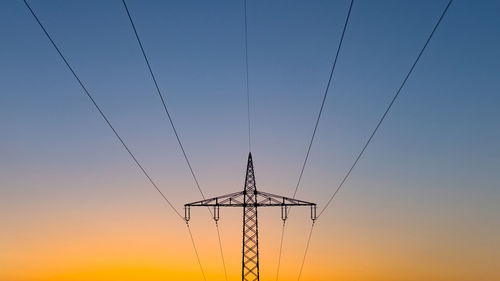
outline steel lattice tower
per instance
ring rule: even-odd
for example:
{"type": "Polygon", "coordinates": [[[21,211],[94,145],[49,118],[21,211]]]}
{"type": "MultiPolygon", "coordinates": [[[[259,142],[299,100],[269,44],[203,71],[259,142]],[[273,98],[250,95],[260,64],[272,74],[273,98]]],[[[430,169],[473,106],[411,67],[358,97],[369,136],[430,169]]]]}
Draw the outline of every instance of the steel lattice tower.
{"type": "Polygon", "coordinates": [[[250,152],[248,159],[245,181],[244,194],[243,219],[243,235],[242,280],[254,281],[259,279],[259,259],[258,236],[257,200],[257,192],[252,157],[250,152]]]}
{"type": "Polygon", "coordinates": [[[311,210],[311,219],[316,220],[316,204],[309,202],[285,197],[263,192],[257,191],[255,177],[253,162],[251,153],[249,153],[246,172],[244,190],[242,191],[191,203],[185,204],[185,217],[186,221],[190,221],[190,207],[203,206],[213,207],[213,220],[219,221],[219,211],[220,207],[243,207],[243,236],[242,259],[242,281],[260,281],[259,266],[258,224],[258,207],[281,207],[281,217],[283,221],[287,219],[288,215],[288,208],[292,206],[310,206],[311,210]]]}

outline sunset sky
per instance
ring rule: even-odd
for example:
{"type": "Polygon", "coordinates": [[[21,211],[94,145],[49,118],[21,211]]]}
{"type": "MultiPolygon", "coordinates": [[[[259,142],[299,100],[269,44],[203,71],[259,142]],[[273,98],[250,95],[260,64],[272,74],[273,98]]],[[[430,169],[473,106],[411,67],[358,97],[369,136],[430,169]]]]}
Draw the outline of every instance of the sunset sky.
{"type": "MultiPolygon", "coordinates": [[[[455,0],[396,103],[348,181],[316,225],[301,280],[376,281],[500,281],[500,2],[455,0]]],[[[0,281],[197,281],[203,279],[185,226],[144,177],[89,101],[22,1],[0,1],[0,258],[0,281]]],[[[194,170],[207,198],[242,190],[248,153],[243,1],[131,1],[127,2],[194,170]]],[[[278,1],[248,0],[248,47],[252,121],[252,150],[258,190],[292,197],[313,128],[350,1],[278,1]]],[[[324,206],[354,160],[404,78],[448,1],[360,1],[355,2],[324,111],[297,198],[324,206]]],[[[162,107],[121,1],[31,1],[31,6],[109,118],[168,198],[180,212],[185,203],[201,200],[162,107]]],[[[297,280],[311,222],[308,209],[295,208],[287,222],[280,281],[297,280]]],[[[216,230],[207,210],[195,209],[190,224],[208,280],[224,280],[216,230]]],[[[259,210],[261,280],[275,280],[281,231],[280,209],[259,210]]],[[[241,280],[242,209],[221,209],[221,234],[230,280],[241,280]]]]}

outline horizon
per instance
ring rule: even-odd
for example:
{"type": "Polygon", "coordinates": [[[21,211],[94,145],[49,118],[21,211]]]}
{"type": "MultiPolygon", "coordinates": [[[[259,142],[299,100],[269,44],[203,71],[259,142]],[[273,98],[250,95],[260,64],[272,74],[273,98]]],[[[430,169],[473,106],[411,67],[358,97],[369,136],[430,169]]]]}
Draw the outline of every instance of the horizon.
{"type": "MultiPolygon", "coordinates": [[[[500,3],[494,1],[474,2],[454,1],[370,145],[337,195],[316,224],[300,280],[489,281],[500,280],[496,261],[500,260],[500,173],[500,85],[497,77],[500,72],[500,3]]],[[[0,55],[0,129],[2,133],[0,171],[0,281],[106,281],[204,280],[184,224],[149,183],[99,115],[22,1],[0,1],[0,35],[3,39],[0,55]]],[[[206,198],[243,190],[249,149],[248,138],[243,1],[126,1],[193,171],[206,198]]],[[[250,94],[251,144],[257,190],[292,197],[310,141],[349,6],[350,1],[248,1],[248,82],[250,94]]],[[[154,86],[121,1],[30,1],[28,2],[105,114],[175,209],[183,214],[184,204],[202,200],[154,86]]],[[[374,129],[447,4],[447,1],[355,1],[331,84],[297,197],[318,204],[318,211],[323,209],[374,129]]],[[[294,208],[287,221],[279,280],[297,280],[311,224],[309,208],[294,208]]],[[[192,208],[189,223],[207,280],[225,280],[214,222],[203,208],[192,208]]],[[[276,280],[282,221],[279,208],[259,208],[260,279],[276,280]]],[[[229,280],[241,279],[242,210],[221,207],[219,224],[229,280]]]]}

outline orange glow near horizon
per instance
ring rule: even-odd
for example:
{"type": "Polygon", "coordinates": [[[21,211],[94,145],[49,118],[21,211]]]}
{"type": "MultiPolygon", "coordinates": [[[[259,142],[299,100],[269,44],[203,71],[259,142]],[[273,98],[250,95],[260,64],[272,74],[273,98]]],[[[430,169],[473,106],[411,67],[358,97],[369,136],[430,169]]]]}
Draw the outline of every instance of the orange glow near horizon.
{"type": "MultiPolygon", "coordinates": [[[[199,281],[203,279],[185,223],[170,207],[184,216],[183,204],[209,198],[243,190],[248,153],[252,151],[257,190],[290,197],[318,204],[318,214],[331,202],[316,224],[300,281],[500,281],[500,267],[500,1],[455,1],[441,21],[440,16],[448,1],[354,1],[348,27],[343,28],[351,1],[244,1],[215,1],[126,1],[147,55],[142,54],[122,1],[28,1],[61,53],[57,52],[23,1],[0,1],[0,135],[0,281],[199,281]],[[59,54],[72,66],[70,72],[59,54]],[[342,49],[336,49],[343,33],[342,49]]],[[[309,207],[294,207],[287,219],[279,281],[297,281],[311,224],[309,207]]],[[[192,208],[189,222],[207,281],[225,280],[216,228],[206,208],[192,208]]],[[[280,207],[258,209],[260,280],[276,281],[282,224],[280,207]]],[[[220,230],[229,281],[241,281],[242,245],[242,209],[220,208],[220,230]]]]}
{"type": "MultiPolygon", "coordinates": [[[[1,280],[18,281],[77,281],[102,280],[112,281],[201,280],[201,274],[190,243],[180,221],[171,225],[171,229],[164,225],[157,226],[157,217],[141,221],[138,225],[117,216],[113,225],[103,224],[72,226],[63,226],[58,229],[53,226],[37,233],[28,233],[18,236],[17,243],[3,246],[1,280]]],[[[318,223],[302,278],[303,281],[323,280],[406,280],[411,281],[424,280],[472,280],[473,276],[489,277],[496,273],[481,270],[492,266],[473,256],[460,256],[461,249],[470,251],[467,246],[448,241],[434,244],[429,233],[421,232],[410,237],[407,228],[390,230],[396,235],[391,238],[385,237],[389,229],[372,229],[372,233],[365,233],[369,226],[363,229],[348,223],[334,224],[334,228],[318,223]]],[[[206,214],[201,210],[194,215],[198,217],[192,224],[201,258],[208,280],[224,280],[214,228],[209,221],[204,221],[206,214]]],[[[291,219],[286,238],[280,280],[296,280],[309,223],[306,216],[295,210],[295,215],[303,219],[291,219]],[[302,227],[306,222],[308,227],[302,227]]],[[[279,217],[268,219],[273,213],[264,211],[261,215],[261,280],[274,280],[275,276],[279,237],[279,217]]],[[[241,265],[241,234],[238,220],[239,212],[229,212],[223,214],[228,218],[221,221],[226,260],[230,280],[240,280],[241,265]]],[[[478,255],[482,249],[477,249],[478,255]]]]}

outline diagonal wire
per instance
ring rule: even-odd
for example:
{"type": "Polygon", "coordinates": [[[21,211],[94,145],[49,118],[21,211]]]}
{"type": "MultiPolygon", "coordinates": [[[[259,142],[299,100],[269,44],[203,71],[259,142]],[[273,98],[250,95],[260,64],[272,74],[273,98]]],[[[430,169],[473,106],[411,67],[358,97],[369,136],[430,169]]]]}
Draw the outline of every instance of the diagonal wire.
{"type": "Polygon", "coordinates": [[[195,242],[192,234],[191,229],[188,222],[186,220],[186,224],[191,240],[196,256],[200,269],[202,273],[203,279],[206,281],[206,278],[204,270],[201,263],[200,259],[195,242]]]}
{"type": "Polygon", "coordinates": [[[299,281],[302,275],[303,270],[306,258],[309,248],[313,231],[315,225],[315,221],[314,220],[311,226],[307,242],[300,268],[297,280],[299,281]]]}
{"type": "MultiPolygon", "coordinates": [[[[123,4],[132,27],[136,38],[147,66],[150,74],[155,86],[157,92],[174,133],[185,160],[187,164],[193,179],[194,179],[196,186],[200,193],[203,199],[206,200],[206,198],[201,188],[184,148],[169,111],[167,107],[165,99],[160,89],[146,53],[133,20],[125,0],[121,0],[123,4]]],[[[219,245],[225,276],[226,281],[228,280],[226,267],[224,257],[222,243],[221,239],[219,226],[216,220],[214,225],[216,226],[219,245]]],[[[212,217],[213,215],[211,210],[208,206],[207,209],[212,217]]]]}
{"type": "Polygon", "coordinates": [[[282,254],[283,245],[285,229],[285,221],[283,221],[282,229],[281,234],[280,247],[279,252],[279,256],[276,275],[276,280],[280,279],[279,278],[280,267],[282,254]]]}
{"type": "Polygon", "coordinates": [[[221,238],[221,236],[219,226],[217,221],[215,221],[215,224],[217,232],[218,239],[220,252],[221,257],[224,271],[225,276],[225,280],[228,281],[227,271],[226,266],[223,249],[221,238]]]}
{"type": "MultiPolygon", "coordinates": [[[[293,198],[295,199],[297,193],[302,179],[303,175],[310,153],[315,137],[320,120],[327,97],[333,77],[336,65],[342,45],[350,17],[354,1],[355,0],[351,0],[346,18],[344,24],[341,36],[336,52],[328,81],[323,97],[319,112],[316,120],[314,128],[308,147],[307,152],[302,165],[300,174],[294,191],[293,198]]],[[[281,245],[280,248],[278,263],[276,278],[276,281],[280,280],[279,279],[279,273],[282,254],[281,245]]],[[[284,244],[283,243],[283,239],[286,225],[284,221],[282,228],[282,235],[280,245],[284,244]]]]}
{"type": "Polygon", "coordinates": [[[246,77],[246,83],[247,105],[247,109],[248,141],[249,151],[251,151],[251,128],[250,107],[250,99],[249,80],[249,76],[248,55],[248,35],[247,14],[247,2],[248,1],[244,0],[244,12],[245,42],[245,55],[246,77]]]}
{"type": "Polygon", "coordinates": [[[169,111],[167,107],[165,99],[160,89],[155,76],[153,72],[148,58],[145,52],[144,48],[137,31],[128,8],[126,4],[125,0],[121,0],[124,6],[131,24],[142,53],[148,68],[150,74],[156,88],[156,90],[160,98],[164,109],[166,113],[174,133],[188,167],[192,176],[201,195],[205,199],[204,193],[203,192],[196,177],[187,155],[181,141],[169,111]]]}
{"type": "MultiPolygon", "coordinates": [[[[23,0],[26,6],[37,22],[42,29],[44,33],[51,43],[72,74],[93,104],[119,141],[145,176],[148,180],[154,187],[170,207],[177,215],[181,220],[186,221],[182,216],[168,199],[149,175],[132,152],[118,133],[92,96],[76,73],[71,66],[56,44],[26,0],[23,0]]],[[[189,225],[186,220],[187,226],[191,240],[204,280],[206,280],[205,274],[201,263],[199,257],[196,245],[193,238],[189,225]]]]}
{"type": "Polygon", "coordinates": [[[226,266],[223,251],[221,239],[218,223],[216,220],[217,231],[219,243],[219,246],[222,259],[224,271],[226,281],[228,280],[226,266]]]}
{"type": "Polygon", "coordinates": [[[58,53],[76,80],[90,100],[101,116],[113,132],[116,137],[148,180],[154,187],[166,202],[171,208],[180,218],[184,220],[182,216],[173,205],[162,192],[129,148],[113,126],[109,120],[85,86],[62,53],[49,34],[26,0],[23,0],[26,6],[37,22],[42,29],[44,33],[58,53]]]}
{"type": "Polygon", "coordinates": [[[450,0],[443,11],[441,15],[427,39],[425,43],[404,79],[395,94],[391,101],[372,132],[369,138],[356,158],[354,162],[346,174],[337,188],[321,211],[318,217],[319,218],[328,207],[332,201],[344,184],[357,164],[359,160],[372,140],[382,123],[385,119],[406,83],[425,50],[442,20],[446,14],[453,1],[454,0],[450,0]]]}
{"type": "MultiPolygon", "coordinates": [[[[341,188],[346,181],[349,176],[356,165],[382,123],[387,115],[402,89],[406,83],[409,77],[412,73],[414,69],[428,45],[434,34],[447,12],[453,1],[454,0],[449,0],[446,6],[425,43],[404,79],[395,94],[376,126],[372,132],[368,140],[363,147],[361,151],[343,179],[335,191],[330,198],[328,202],[317,217],[319,218],[330,204],[341,188]]],[[[309,246],[310,240],[310,236],[309,238],[305,253],[303,258],[302,265],[299,275],[299,281],[302,272],[302,268],[305,262],[306,256],[309,246]]],[[[314,226],[314,223],[311,229],[311,233],[314,226]]]]}
{"type": "Polygon", "coordinates": [[[332,66],[329,78],[322,101],[321,105],[314,128],[312,136],[308,146],[307,152],[302,166],[300,174],[294,193],[293,198],[295,198],[300,185],[301,181],[307,162],[310,152],[316,133],[320,120],[326,100],[332,80],[334,72],[338,58],[342,45],[346,30],[349,20],[353,6],[354,0],[351,0],[347,16],[346,17],[342,33],[332,66]]]}

